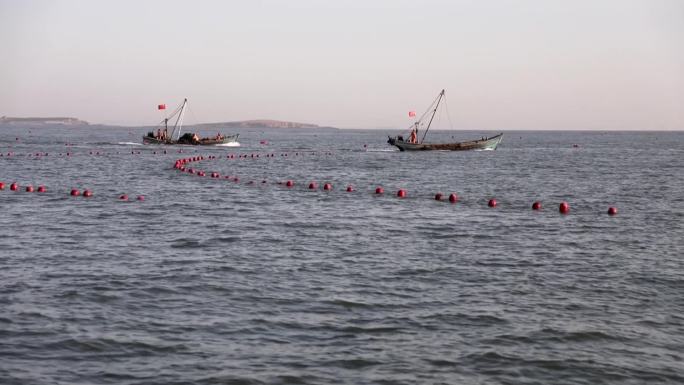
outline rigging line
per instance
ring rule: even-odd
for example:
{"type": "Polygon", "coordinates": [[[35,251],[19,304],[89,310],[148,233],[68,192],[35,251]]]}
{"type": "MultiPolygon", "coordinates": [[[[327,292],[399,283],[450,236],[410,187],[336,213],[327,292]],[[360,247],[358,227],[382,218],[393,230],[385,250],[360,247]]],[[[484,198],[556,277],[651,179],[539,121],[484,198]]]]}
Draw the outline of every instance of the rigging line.
{"type": "Polygon", "coordinates": [[[167,119],[170,120],[179,112],[181,107],[177,107],[172,113],[165,118],[160,121],[155,128],[159,128],[160,127],[164,124],[167,119]]]}
{"type": "Polygon", "coordinates": [[[423,143],[432,122],[439,106],[439,103],[444,95],[445,95],[445,90],[443,89],[439,94],[436,101],[436,104],[433,111],[432,115],[425,131],[422,138],[420,143],[423,143]]]}
{"type": "Polygon", "coordinates": [[[446,96],[444,96],[444,104],[446,112],[450,127],[450,130],[453,130],[453,125],[451,120],[449,111],[447,102],[446,100],[446,96]]]}
{"type": "Polygon", "coordinates": [[[194,110],[192,109],[188,106],[187,108],[186,106],[187,112],[188,110],[190,114],[195,125],[199,124],[199,122],[194,113],[194,110]]]}
{"type": "Polygon", "coordinates": [[[181,128],[179,125],[179,121],[181,126],[182,126],[182,122],[183,110],[186,106],[187,104],[187,98],[186,98],[181,105],[180,109],[180,113],[179,113],[175,123],[172,132],[172,136],[175,132],[178,127],[178,139],[180,136],[180,132],[181,128]]]}
{"type": "Polygon", "coordinates": [[[433,110],[433,106],[437,103],[441,95],[441,94],[437,96],[420,117],[420,118],[415,121],[408,129],[409,131],[413,130],[414,126],[415,128],[417,122],[419,126],[423,126],[424,127],[425,125],[423,121],[426,116],[433,110]]]}

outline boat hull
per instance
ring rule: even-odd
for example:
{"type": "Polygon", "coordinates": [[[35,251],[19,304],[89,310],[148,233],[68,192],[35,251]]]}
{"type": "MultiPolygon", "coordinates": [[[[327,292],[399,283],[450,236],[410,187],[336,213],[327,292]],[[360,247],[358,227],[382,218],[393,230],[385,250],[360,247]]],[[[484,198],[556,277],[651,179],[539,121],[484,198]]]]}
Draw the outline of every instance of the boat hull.
{"type": "Polygon", "coordinates": [[[432,150],[445,151],[456,151],[479,150],[495,150],[503,138],[503,133],[502,133],[495,136],[478,140],[452,143],[412,143],[406,142],[395,137],[390,137],[388,143],[397,147],[401,151],[428,151],[432,150]]]}
{"type": "Polygon", "coordinates": [[[170,145],[203,145],[207,146],[218,145],[223,145],[232,143],[236,143],[238,138],[239,134],[235,134],[226,136],[221,139],[209,138],[202,138],[198,141],[174,140],[161,140],[154,137],[147,136],[143,136],[143,144],[170,145]]]}

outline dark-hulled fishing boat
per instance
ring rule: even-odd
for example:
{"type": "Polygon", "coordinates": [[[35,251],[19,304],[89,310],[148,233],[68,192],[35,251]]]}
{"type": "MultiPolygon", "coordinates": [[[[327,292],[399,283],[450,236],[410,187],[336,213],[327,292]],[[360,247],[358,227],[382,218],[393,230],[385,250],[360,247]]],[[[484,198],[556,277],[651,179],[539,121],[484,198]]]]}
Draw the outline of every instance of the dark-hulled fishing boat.
{"type": "Polygon", "coordinates": [[[187,98],[184,101],[172,114],[167,117],[152,131],[143,136],[143,144],[174,145],[204,145],[223,146],[240,145],[237,141],[239,134],[227,135],[218,134],[213,137],[200,138],[196,133],[186,133],[181,135],[184,114],[187,107],[187,98]],[[168,132],[168,124],[175,117],[176,119],[169,136],[168,132]]]}
{"type": "Polygon", "coordinates": [[[490,137],[483,137],[480,139],[469,141],[445,143],[425,143],[424,140],[428,132],[440,104],[444,97],[445,92],[443,89],[424,114],[416,121],[411,129],[411,133],[408,140],[404,140],[403,136],[389,137],[387,142],[391,145],[396,146],[401,151],[425,151],[432,150],[453,151],[476,150],[495,150],[503,138],[503,133],[490,137]],[[429,114],[430,118],[424,133],[420,141],[417,140],[418,132],[421,125],[424,120],[429,114]]]}

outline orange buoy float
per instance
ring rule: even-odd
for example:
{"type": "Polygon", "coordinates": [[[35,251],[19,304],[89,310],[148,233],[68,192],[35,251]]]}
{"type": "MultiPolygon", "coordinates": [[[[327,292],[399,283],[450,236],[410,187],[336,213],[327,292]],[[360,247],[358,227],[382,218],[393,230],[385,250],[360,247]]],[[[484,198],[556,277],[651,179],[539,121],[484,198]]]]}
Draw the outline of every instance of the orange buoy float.
{"type": "Polygon", "coordinates": [[[46,192],[46,187],[42,185],[38,187],[37,190],[38,193],[42,193],[46,192]]]}
{"type": "MultiPolygon", "coordinates": [[[[84,195],[82,196],[87,198],[92,196],[93,195],[92,191],[88,190],[84,190],[83,194],[84,195]]],[[[76,195],[78,195],[77,193],[76,195]]]]}
{"type": "Polygon", "coordinates": [[[325,183],[323,187],[324,190],[332,190],[332,185],[329,183],[325,183]]]}
{"type": "MultiPolygon", "coordinates": [[[[78,196],[80,195],[80,191],[77,189],[73,189],[70,191],[70,195],[73,196],[78,196]]],[[[84,194],[85,196],[85,193],[84,194]]]]}
{"type": "Polygon", "coordinates": [[[382,194],[384,193],[384,189],[381,187],[377,187],[375,191],[375,194],[382,194]]]}
{"type": "Polygon", "coordinates": [[[294,186],[294,182],[292,180],[288,180],[286,183],[287,188],[288,187],[292,187],[294,186]]]}
{"type": "Polygon", "coordinates": [[[6,185],[2,182],[0,182],[0,190],[4,190],[5,186],[6,185]]]}
{"type": "Polygon", "coordinates": [[[10,186],[10,190],[13,191],[17,191],[19,186],[18,185],[16,182],[13,182],[10,186]]]}
{"type": "Polygon", "coordinates": [[[533,210],[537,211],[542,209],[542,205],[540,201],[535,201],[532,205],[532,210],[533,210]]]}
{"type": "Polygon", "coordinates": [[[405,190],[403,189],[401,189],[397,191],[397,197],[401,198],[405,198],[407,194],[405,190]]]}
{"type": "Polygon", "coordinates": [[[128,200],[128,196],[125,194],[123,194],[119,196],[119,200],[126,201],[128,200]]]}
{"type": "Polygon", "coordinates": [[[139,201],[143,201],[145,200],[145,196],[143,195],[139,195],[138,197],[137,195],[137,200],[139,201]]]}
{"type": "Polygon", "coordinates": [[[449,199],[448,197],[450,203],[456,203],[458,200],[458,196],[454,193],[453,193],[449,195],[449,199]]]}
{"type": "Polygon", "coordinates": [[[348,185],[346,189],[347,192],[353,192],[354,190],[353,186],[352,185],[348,185]]]}
{"type": "Polygon", "coordinates": [[[28,192],[34,192],[34,187],[30,185],[28,185],[27,187],[26,185],[25,191],[28,192]]]}
{"type": "Polygon", "coordinates": [[[569,213],[570,208],[567,202],[561,202],[559,205],[559,211],[561,214],[565,214],[569,213]]]}
{"type": "Polygon", "coordinates": [[[310,189],[317,189],[317,186],[315,182],[311,182],[308,187],[310,189]]]}
{"type": "Polygon", "coordinates": [[[492,208],[496,207],[498,203],[495,199],[490,199],[488,203],[488,206],[492,208]]]}
{"type": "Polygon", "coordinates": [[[607,213],[607,214],[612,216],[617,215],[618,211],[616,207],[609,207],[607,213]]]}
{"type": "Polygon", "coordinates": [[[443,194],[439,192],[435,194],[434,199],[438,201],[441,201],[442,197],[443,199],[443,194]]]}

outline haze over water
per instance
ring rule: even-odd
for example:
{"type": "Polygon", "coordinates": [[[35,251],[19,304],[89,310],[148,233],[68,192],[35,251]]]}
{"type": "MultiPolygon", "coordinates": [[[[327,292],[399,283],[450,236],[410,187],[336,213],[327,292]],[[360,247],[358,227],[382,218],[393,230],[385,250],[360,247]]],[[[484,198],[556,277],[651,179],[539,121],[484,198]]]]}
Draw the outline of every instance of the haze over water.
{"type": "MultiPolygon", "coordinates": [[[[417,383],[568,384],[682,383],[683,317],[684,134],[672,133],[507,132],[498,151],[411,153],[394,152],[385,143],[385,132],[376,130],[246,130],[241,133],[242,148],[165,148],[138,145],[144,129],[5,129],[0,142],[1,219],[0,248],[0,376],[2,384],[184,384],[413,384],[417,383]],[[239,181],[202,177],[172,169],[175,158],[215,155],[190,167],[237,177],[239,181]],[[12,181],[48,187],[45,194],[8,191],[12,181]],[[457,205],[433,200],[437,191],[460,195],[457,205]],[[92,198],[69,197],[71,188],[92,189],[92,198]],[[559,201],[570,202],[570,215],[558,214],[559,201]],[[535,199],[545,206],[539,213],[529,209],[535,199]],[[606,216],[608,205],[618,207],[618,216],[606,216]],[[407,199],[394,196],[399,187],[408,190],[407,199]],[[500,204],[492,210],[485,203],[493,196],[500,204]],[[381,197],[372,193],[379,184],[386,189],[381,197]],[[306,188],[311,180],[320,183],[316,191],[306,188]],[[229,159],[228,154],[246,154],[249,158],[229,159]],[[321,191],[324,182],[332,183],[333,191],[321,191]],[[276,183],[293,179],[293,189],[276,183]],[[131,196],[128,202],[117,201],[122,192],[131,196]],[[353,184],[356,192],[346,193],[346,185],[353,184]]],[[[492,132],[435,132],[435,141],[468,139],[492,132]]]]}
{"type": "Polygon", "coordinates": [[[94,123],[142,126],[161,120],[157,104],[176,105],[188,97],[197,117],[196,123],[264,119],[307,122],[342,128],[392,128],[408,126],[407,111],[424,109],[441,89],[446,89],[453,120],[452,129],[677,130],[684,129],[684,22],[684,4],[681,0],[511,1],[430,0],[426,1],[385,0],[332,2],[304,0],[283,1],[263,0],[241,2],[207,0],[197,4],[176,0],[97,2],[84,0],[0,0],[0,45],[3,49],[0,71],[0,116],[73,116],[94,123]]]}

